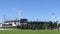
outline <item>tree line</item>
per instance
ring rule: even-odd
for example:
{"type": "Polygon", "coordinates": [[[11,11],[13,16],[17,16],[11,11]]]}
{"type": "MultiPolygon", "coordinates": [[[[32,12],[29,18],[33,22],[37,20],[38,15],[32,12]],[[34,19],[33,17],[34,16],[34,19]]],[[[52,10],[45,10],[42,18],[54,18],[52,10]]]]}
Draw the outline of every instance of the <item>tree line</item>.
{"type": "Polygon", "coordinates": [[[57,21],[55,22],[50,21],[48,22],[43,22],[45,23],[41,22],[41,23],[36,22],[34,23],[32,22],[28,23],[30,22],[26,23],[22,23],[22,24],[17,26],[17,28],[22,29],[30,29],[37,30],[35,29],[40,30],[50,30],[59,29],[60,25],[60,23],[59,25],[57,21]]]}

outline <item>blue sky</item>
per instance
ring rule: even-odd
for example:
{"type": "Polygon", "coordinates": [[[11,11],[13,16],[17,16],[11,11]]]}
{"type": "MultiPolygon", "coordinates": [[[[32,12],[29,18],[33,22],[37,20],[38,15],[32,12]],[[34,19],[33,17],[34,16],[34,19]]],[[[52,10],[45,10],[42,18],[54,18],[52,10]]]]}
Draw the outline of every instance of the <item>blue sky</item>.
{"type": "MultiPolygon", "coordinates": [[[[60,0],[0,0],[0,22],[3,22],[4,18],[3,19],[4,15],[6,16],[6,20],[16,19],[17,18],[18,20],[19,14],[18,13],[20,9],[22,11],[20,19],[21,18],[27,18],[29,20],[33,20],[31,21],[38,19],[40,21],[52,21],[52,16],[53,18],[52,13],[53,12],[54,12],[56,17],[59,18],[60,18],[60,0]]],[[[58,19],[59,20],[60,22],[60,19],[58,19]]]]}

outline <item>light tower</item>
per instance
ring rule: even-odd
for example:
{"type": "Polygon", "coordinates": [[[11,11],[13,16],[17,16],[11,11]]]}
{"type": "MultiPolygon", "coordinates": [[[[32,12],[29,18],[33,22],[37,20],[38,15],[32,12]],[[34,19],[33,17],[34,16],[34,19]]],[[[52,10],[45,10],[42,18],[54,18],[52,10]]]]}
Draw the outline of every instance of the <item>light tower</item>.
{"type": "Polygon", "coordinates": [[[22,12],[23,11],[19,10],[19,18],[18,16],[19,20],[19,24],[22,24],[20,22],[21,14],[22,16],[22,12]]]}
{"type": "Polygon", "coordinates": [[[3,16],[4,20],[4,24],[6,20],[6,15],[3,16]]]}
{"type": "Polygon", "coordinates": [[[55,22],[56,22],[57,18],[55,15],[54,10],[52,13],[52,21],[55,22]]]}
{"type": "Polygon", "coordinates": [[[53,23],[56,22],[58,22],[58,18],[59,19],[56,15],[54,10],[52,13],[52,19],[53,23]]]}
{"type": "Polygon", "coordinates": [[[58,21],[59,23],[58,19],[60,19],[55,15],[54,11],[52,14],[53,22],[54,23],[55,23],[57,29],[58,27],[58,21]]]}

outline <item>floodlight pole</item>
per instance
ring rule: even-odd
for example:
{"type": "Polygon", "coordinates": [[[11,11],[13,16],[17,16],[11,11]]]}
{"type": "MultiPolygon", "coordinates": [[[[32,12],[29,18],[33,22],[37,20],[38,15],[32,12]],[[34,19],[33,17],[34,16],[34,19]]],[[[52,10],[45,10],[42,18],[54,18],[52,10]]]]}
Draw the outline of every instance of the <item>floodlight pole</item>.
{"type": "Polygon", "coordinates": [[[21,10],[19,10],[19,24],[22,24],[20,22],[21,14],[21,10]]]}
{"type": "Polygon", "coordinates": [[[52,21],[55,22],[57,18],[56,17],[54,11],[52,13],[52,21]]]}
{"type": "Polygon", "coordinates": [[[6,19],[5,15],[4,14],[4,18],[3,16],[4,20],[4,24],[6,19]]]}

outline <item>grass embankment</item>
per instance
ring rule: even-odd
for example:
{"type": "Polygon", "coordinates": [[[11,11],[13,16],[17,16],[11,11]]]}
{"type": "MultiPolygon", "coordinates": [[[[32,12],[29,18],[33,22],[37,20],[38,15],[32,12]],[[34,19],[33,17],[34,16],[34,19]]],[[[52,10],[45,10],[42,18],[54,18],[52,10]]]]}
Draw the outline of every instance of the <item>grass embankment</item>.
{"type": "Polygon", "coordinates": [[[15,29],[17,30],[0,30],[0,34],[60,34],[60,30],[19,30],[15,29]]]}

